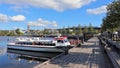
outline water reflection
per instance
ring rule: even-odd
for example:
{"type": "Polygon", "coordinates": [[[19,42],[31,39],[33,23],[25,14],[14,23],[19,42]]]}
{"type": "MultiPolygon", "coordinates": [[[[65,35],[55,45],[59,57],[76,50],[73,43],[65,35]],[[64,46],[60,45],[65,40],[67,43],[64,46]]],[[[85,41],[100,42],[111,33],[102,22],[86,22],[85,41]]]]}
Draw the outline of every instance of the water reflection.
{"type": "Polygon", "coordinates": [[[44,58],[40,57],[42,58],[33,56],[18,54],[14,54],[14,57],[12,52],[12,54],[10,53],[8,53],[7,55],[10,60],[15,60],[19,62],[21,62],[25,60],[27,63],[41,63],[49,59],[48,58],[44,58]]]}
{"type": "Polygon", "coordinates": [[[23,68],[21,67],[25,68],[23,67],[30,68],[31,68],[39,64],[44,62],[45,61],[46,61],[59,54],[60,53],[46,53],[32,52],[26,51],[14,50],[8,49],[7,51],[7,48],[1,48],[0,51],[0,55],[1,53],[0,58],[0,68],[23,68]]]}
{"type": "Polygon", "coordinates": [[[6,55],[7,49],[6,47],[0,47],[0,56],[4,55],[5,53],[6,55]]]}
{"type": "Polygon", "coordinates": [[[15,38],[11,37],[0,37],[0,68],[32,68],[37,65],[44,62],[45,61],[50,59],[55,56],[59,54],[60,53],[44,53],[40,52],[42,53],[38,52],[33,52],[25,51],[15,50],[7,49],[8,38],[13,39],[15,38]]]}
{"type": "Polygon", "coordinates": [[[37,52],[27,51],[17,50],[9,49],[6,51],[10,54],[14,54],[23,55],[31,57],[35,57],[44,58],[48,58],[49,59],[61,53],[53,53],[41,52],[37,52]]]}

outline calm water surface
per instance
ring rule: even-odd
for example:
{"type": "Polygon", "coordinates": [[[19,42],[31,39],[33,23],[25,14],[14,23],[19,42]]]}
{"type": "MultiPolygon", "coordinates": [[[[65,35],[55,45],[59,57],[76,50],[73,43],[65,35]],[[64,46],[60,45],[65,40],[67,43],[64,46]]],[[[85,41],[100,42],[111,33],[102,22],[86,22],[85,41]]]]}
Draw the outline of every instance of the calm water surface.
{"type": "Polygon", "coordinates": [[[14,39],[14,37],[5,37],[6,36],[2,37],[4,36],[0,37],[0,68],[32,68],[37,65],[44,62],[53,57],[59,54],[60,53],[45,53],[33,52],[23,51],[13,50],[7,49],[8,38],[10,39],[14,39]]]}

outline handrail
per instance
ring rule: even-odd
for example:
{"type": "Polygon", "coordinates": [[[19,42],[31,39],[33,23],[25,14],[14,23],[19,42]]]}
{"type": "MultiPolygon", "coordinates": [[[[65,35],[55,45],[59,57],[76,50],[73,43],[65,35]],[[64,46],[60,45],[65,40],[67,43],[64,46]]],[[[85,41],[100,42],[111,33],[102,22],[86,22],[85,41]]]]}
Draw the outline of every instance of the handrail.
{"type": "Polygon", "coordinates": [[[104,45],[104,49],[109,57],[112,63],[115,68],[120,68],[120,60],[119,62],[120,58],[120,54],[119,51],[116,50],[120,50],[120,45],[113,41],[104,37],[105,38],[101,37],[100,36],[100,41],[101,45],[104,45]],[[112,47],[115,48],[117,48],[113,50],[112,47]]]}
{"type": "Polygon", "coordinates": [[[114,48],[118,48],[116,49],[120,50],[120,44],[116,42],[115,42],[110,39],[103,37],[100,38],[103,40],[108,44],[114,48]]]}
{"type": "Polygon", "coordinates": [[[120,50],[120,44],[117,43],[112,41],[113,40],[108,39],[110,40],[107,40],[109,44],[115,47],[120,50]]]}

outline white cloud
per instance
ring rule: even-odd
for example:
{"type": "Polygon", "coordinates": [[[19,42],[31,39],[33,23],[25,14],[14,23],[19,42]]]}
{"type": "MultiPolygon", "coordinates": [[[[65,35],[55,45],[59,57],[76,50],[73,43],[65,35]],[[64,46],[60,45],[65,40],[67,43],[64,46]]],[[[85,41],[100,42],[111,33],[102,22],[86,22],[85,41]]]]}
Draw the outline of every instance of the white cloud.
{"type": "Polygon", "coordinates": [[[54,22],[53,20],[52,26],[57,27],[58,25],[55,20],[54,22]]]}
{"type": "Polygon", "coordinates": [[[26,17],[22,15],[15,15],[17,16],[12,16],[11,19],[11,21],[20,22],[21,21],[25,21],[26,17]]]}
{"type": "Polygon", "coordinates": [[[8,18],[7,15],[3,14],[0,14],[0,22],[7,22],[8,18]]]}
{"type": "Polygon", "coordinates": [[[44,20],[41,18],[37,19],[39,20],[33,22],[33,21],[28,22],[28,25],[33,26],[48,26],[57,27],[57,25],[56,21],[52,21],[52,22],[45,20],[44,20]]]}
{"type": "Polygon", "coordinates": [[[10,21],[14,22],[18,22],[25,21],[26,17],[23,15],[10,16],[9,16],[5,14],[1,14],[0,12],[0,22],[12,22],[10,21]]]}
{"type": "Polygon", "coordinates": [[[107,11],[106,7],[108,6],[102,6],[97,8],[91,9],[87,9],[87,11],[88,13],[97,15],[98,14],[106,13],[107,11]]]}
{"type": "Polygon", "coordinates": [[[28,24],[28,25],[33,26],[45,26],[43,24],[36,22],[29,21],[28,24]]]}
{"type": "Polygon", "coordinates": [[[16,12],[20,12],[29,13],[29,11],[25,10],[30,7],[26,6],[15,5],[15,6],[10,7],[10,9],[16,11],[16,12]]]}
{"type": "Polygon", "coordinates": [[[26,6],[24,5],[38,7],[42,8],[46,8],[53,9],[59,11],[63,11],[67,9],[75,9],[80,8],[85,5],[90,4],[92,2],[97,1],[95,0],[0,0],[1,3],[14,4],[15,5],[26,6]]]}

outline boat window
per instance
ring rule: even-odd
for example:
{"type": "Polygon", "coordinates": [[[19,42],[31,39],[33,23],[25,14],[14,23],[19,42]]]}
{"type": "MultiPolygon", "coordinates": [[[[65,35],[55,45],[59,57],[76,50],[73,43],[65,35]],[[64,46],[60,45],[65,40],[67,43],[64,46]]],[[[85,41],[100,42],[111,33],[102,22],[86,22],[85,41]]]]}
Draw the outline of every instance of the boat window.
{"type": "Polygon", "coordinates": [[[68,40],[63,40],[66,42],[68,42],[68,40]]]}
{"type": "Polygon", "coordinates": [[[63,43],[63,41],[61,40],[57,40],[58,43],[63,43]]]}

